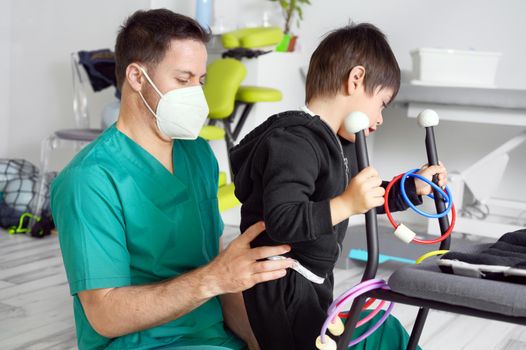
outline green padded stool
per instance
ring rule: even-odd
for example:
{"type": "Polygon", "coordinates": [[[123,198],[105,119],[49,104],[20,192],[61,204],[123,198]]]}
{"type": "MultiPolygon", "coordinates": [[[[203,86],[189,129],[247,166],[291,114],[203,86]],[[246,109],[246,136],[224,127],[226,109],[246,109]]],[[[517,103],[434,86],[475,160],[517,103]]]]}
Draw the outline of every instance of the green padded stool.
{"type": "Polygon", "coordinates": [[[227,177],[225,172],[220,172],[219,174],[218,187],[221,187],[227,184],[227,177]]]}
{"type": "Polygon", "coordinates": [[[246,86],[241,86],[238,90],[236,96],[236,108],[239,106],[243,106],[241,114],[235,127],[232,131],[230,127],[226,131],[228,137],[232,138],[232,143],[236,141],[255,103],[260,102],[276,102],[282,100],[282,92],[276,89],[266,87],[246,86]]]}
{"type": "Polygon", "coordinates": [[[245,28],[226,33],[221,36],[221,40],[225,49],[232,49],[240,47],[250,49],[277,45],[282,39],[284,34],[280,28],[276,27],[255,27],[251,28],[245,28]]]}
{"type": "MultiPolygon", "coordinates": [[[[237,139],[255,103],[262,102],[276,102],[282,100],[282,95],[280,91],[276,89],[266,87],[242,86],[238,90],[235,99],[236,103],[232,115],[223,121],[225,128],[227,146],[229,150],[237,139]],[[238,107],[243,107],[238,119],[235,122],[238,107]]],[[[223,34],[221,38],[223,46],[227,49],[231,50],[242,49],[249,52],[256,48],[274,46],[280,42],[283,37],[283,33],[281,29],[277,27],[254,27],[241,29],[223,34]]],[[[257,55],[249,56],[244,57],[257,57],[257,55]]]]}
{"type": "Polygon", "coordinates": [[[236,207],[241,204],[235,195],[234,183],[230,183],[219,187],[218,192],[218,199],[219,211],[222,212],[236,207]]]}
{"type": "Polygon", "coordinates": [[[274,102],[282,100],[282,94],[279,90],[271,88],[251,86],[241,86],[238,90],[236,96],[236,101],[247,103],[268,102],[274,102]]]}
{"type": "MultiPolygon", "coordinates": [[[[200,136],[209,141],[214,140],[225,140],[227,145],[228,150],[231,146],[226,136],[225,129],[216,125],[216,122],[226,120],[235,113],[236,100],[236,95],[242,81],[246,75],[246,68],[241,62],[233,59],[220,59],[211,63],[207,68],[207,76],[203,89],[209,108],[209,125],[205,125],[200,132],[200,136]]],[[[234,186],[232,183],[228,184],[226,173],[222,172],[219,175],[218,204],[221,212],[235,207],[240,204],[234,193],[234,186]]]]}
{"type": "MultiPolygon", "coordinates": [[[[208,141],[215,140],[224,140],[225,138],[225,132],[223,128],[217,126],[209,125],[205,125],[202,129],[200,133],[201,137],[208,141]]],[[[227,177],[225,172],[220,172],[219,175],[219,187],[226,185],[227,181],[227,177]]]]}
{"type": "Polygon", "coordinates": [[[203,89],[209,108],[209,125],[202,130],[201,136],[208,140],[217,139],[221,139],[221,132],[225,140],[228,152],[233,145],[230,128],[230,121],[234,118],[237,108],[236,99],[236,95],[242,81],[246,75],[246,68],[240,61],[229,58],[216,60],[207,66],[207,77],[203,89]],[[219,121],[222,123],[224,128],[220,128],[215,124],[219,121]]]}
{"type": "Polygon", "coordinates": [[[205,83],[203,89],[209,108],[209,119],[215,120],[228,118],[234,111],[236,93],[247,73],[245,66],[240,61],[229,58],[216,60],[207,66],[207,74],[205,83]]]}
{"type": "MultiPolygon", "coordinates": [[[[239,135],[254,104],[258,102],[273,102],[282,100],[282,95],[279,90],[270,88],[249,86],[239,86],[246,75],[246,68],[239,60],[224,58],[215,61],[207,67],[207,77],[203,89],[209,108],[209,122],[201,131],[200,136],[207,140],[220,140],[224,139],[229,153],[239,135]],[[233,128],[238,109],[241,105],[243,108],[235,125],[233,128]],[[223,127],[215,125],[219,122],[223,127]]],[[[281,40],[283,34],[279,28],[246,28],[235,32],[227,33],[222,36],[223,44],[226,48],[242,46],[246,48],[274,45],[281,40]]],[[[234,185],[226,183],[226,173],[221,173],[219,179],[218,199],[220,211],[228,210],[240,204],[234,193],[234,185]]]]}
{"type": "Polygon", "coordinates": [[[205,125],[201,130],[199,136],[203,138],[208,141],[215,140],[224,140],[225,138],[225,132],[223,128],[213,125],[205,125]]]}

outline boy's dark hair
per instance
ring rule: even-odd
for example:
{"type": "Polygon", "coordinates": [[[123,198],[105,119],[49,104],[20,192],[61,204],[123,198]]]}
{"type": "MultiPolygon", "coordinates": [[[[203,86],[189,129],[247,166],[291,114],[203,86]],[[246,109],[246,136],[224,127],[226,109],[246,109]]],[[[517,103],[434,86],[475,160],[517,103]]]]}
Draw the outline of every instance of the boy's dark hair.
{"type": "Polygon", "coordinates": [[[117,85],[121,90],[124,79],[126,70],[129,64],[135,62],[141,62],[150,66],[154,66],[162,60],[172,40],[177,39],[183,40],[188,39],[199,41],[203,43],[207,43],[210,37],[210,33],[205,30],[193,19],[183,15],[164,9],[155,9],[146,11],[141,10],[137,11],[128,18],[120,29],[117,37],[115,46],[116,74],[117,85]]]}
{"type": "Polygon", "coordinates": [[[372,95],[378,87],[394,89],[392,100],[396,95],[400,86],[400,68],[384,34],[372,24],[363,23],[358,25],[352,24],[329,33],[319,45],[311,56],[309,68],[306,80],[306,102],[316,97],[330,97],[336,95],[342,88],[343,84],[347,83],[350,71],[359,64],[365,68],[364,84],[366,93],[372,95]]]}

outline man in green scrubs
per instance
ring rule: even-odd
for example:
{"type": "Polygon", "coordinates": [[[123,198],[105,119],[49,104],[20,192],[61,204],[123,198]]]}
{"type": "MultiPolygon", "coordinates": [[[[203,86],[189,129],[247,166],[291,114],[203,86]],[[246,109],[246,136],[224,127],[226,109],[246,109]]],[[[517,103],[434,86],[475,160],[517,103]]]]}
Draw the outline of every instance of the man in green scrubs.
{"type": "Polygon", "coordinates": [[[201,88],[206,72],[207,53],[205,47],[209,35],[193,20],[166,10],[136,11],[121,28],[116,43],[117,78],[122,94],[121,107],[118,121],[78,154],[53,182],[51,203],[74,305],[79,349],[231,349],[256,348],[240,292],[258,283],[283,277],[292,261],[266,261],[266,257],[286,253],[290,248],[286,246],[250,248],[250,243],[264,228],[262,223],[255,224],[222,251],[220,241],[223,228],[217,205],[218,168],[216,160],[207,143],[196,137],[208,111],[201,88]]]}

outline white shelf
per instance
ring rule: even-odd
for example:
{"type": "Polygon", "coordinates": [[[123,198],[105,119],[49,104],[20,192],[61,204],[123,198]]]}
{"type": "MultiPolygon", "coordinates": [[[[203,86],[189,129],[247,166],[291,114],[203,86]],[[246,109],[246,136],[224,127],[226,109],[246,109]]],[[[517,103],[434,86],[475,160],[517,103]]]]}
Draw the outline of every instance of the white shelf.
{"type": "MultiPolygon", "coordinates": [[[[457,232],[460,233],[471,234],[476,236],[485,237],[496,239],[500,238],[505,233],[519,230],[524,228],[523,226],[515,225],[507,223],[507,218],[496,216],[488,216],[485,220],[461,217],[457,217],[453,235],[457,232]]],[[[428,233],[436,236],[440,235],[439,225],[436,222],[436,220],[429,220],[428,233]]]]}
{"type": "Polygon", "coordinates": [[[526,110],[495,108],[471,106],[452,105],[412,102],[408,102],[408,117],[412,118],[416,118],[419,113],[425,109],[434,109],[439,115],[441,120],[475,123],[498,125],[504,125],[526,127],[526,110]]]}
{"type": "MultiPolygon", "coordinates": [[[[442,120],[471,123],[513,126],[523,129],[526,125],[526,90],[445,86],[433,86],[410,84],[403,84],[395,103],[401,104],[407,107],[407,117],[416,118],[419,113],[425,109],[432,109],[436,111],[442,120]]],[[[473,218],[458,216],[454,232],[458,232],[497,239],[505,233],[523,228],[524,221],[517,220],[517,216],[513,217],[513,210],[526,205],[526,203],[512,203],[506,200],[500,201],[492,200],[493,192],[482,194],[473,192],[484,198],[474,198],[485,203],[490,207],[489,216],[482,220],[473,218]]],[[[506,167],[508,158],[502,159],[495,157],[502,155],[508,157],[509,150],[514,148],[524,140],[521,134],[481,158],[478,162],[466,168],[461,175],[461,187],[466,183],[468,187],[482,184],[491,185],[491,181],[500,181],[496,174],[498,169],[485,169],[493,171],[480,171],[479,167],[473,168],[481,162],[497,166],[502,162],[506,167]],[[490,158],[492,162],[483,162],[490,158]],[[518,142],[513,143],[516,138],[518,142]],[[508,147],[509,142],[513,144],[508,147]]],[[[436,220],[428,220],[428,233],[436,235],[440,234],[439,227],[436,220]]],[[[463,209],[460,197],[457,210],[463,209]]]]}

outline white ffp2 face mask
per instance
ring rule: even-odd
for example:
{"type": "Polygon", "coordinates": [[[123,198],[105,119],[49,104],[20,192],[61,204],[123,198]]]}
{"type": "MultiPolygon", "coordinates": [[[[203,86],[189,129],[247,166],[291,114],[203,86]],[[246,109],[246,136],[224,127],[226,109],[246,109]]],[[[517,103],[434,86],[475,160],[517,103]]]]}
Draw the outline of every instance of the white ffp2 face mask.
{"type": "Polygon", "coordinates": [[[146,106],[155,117],[159,129],[163,134],[172,139],[193,140],[197,138],[205,122],[209,112],[209,109],[201,86],[195,86],[184,88],[175,89],[170,91],[163,95],[156,86],[142,67],[140,68],[150,84],[161,98],[158,104],[155,112],[148,104],[139,90],[139,93],[146,106]]]}

